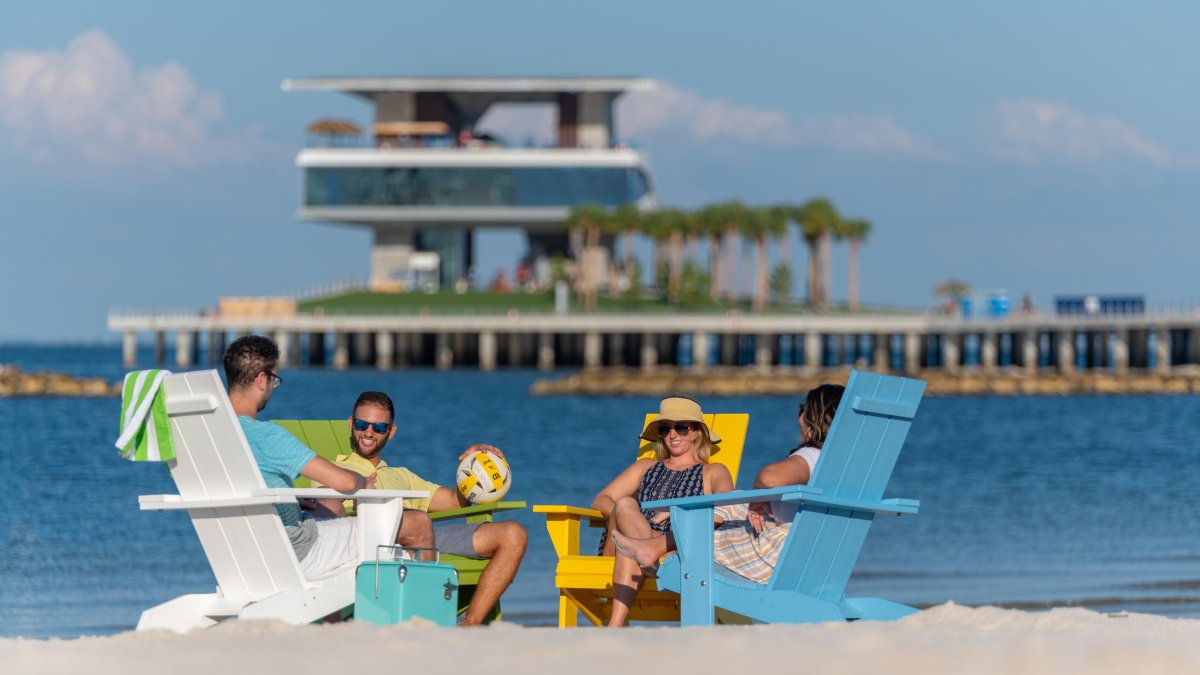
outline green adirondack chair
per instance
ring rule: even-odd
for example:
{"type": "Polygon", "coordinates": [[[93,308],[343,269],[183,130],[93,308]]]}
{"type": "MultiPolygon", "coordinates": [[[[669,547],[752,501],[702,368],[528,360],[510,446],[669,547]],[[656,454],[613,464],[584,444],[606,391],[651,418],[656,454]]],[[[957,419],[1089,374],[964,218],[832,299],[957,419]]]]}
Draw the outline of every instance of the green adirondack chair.
{"type": "MultiPolygon", "coordinates": [[[[333,462],[337,455],[351,454],[350,437],[346,419],[331,420],[273,420],[286,429],[320,455],[333,462]]],[[[459,575],[459,614],[463,613],[472,598],[480,577],[489,561],[472,559],[443,553],[441,561],[454,566],[459,575]]],[[[430,514],[435,523],[456,518],[465,518],[467,523],[491,522],[494,513],[525,508],[527,503],[521,501],[502,501],[491,504],[478,505],[430,514]]],[[[486,622],[500,619],[500,606],[498,602],[486,622]]],[[[310,487],[308,478],[300,477],[296,482],[296,487],[310,487]]]]}

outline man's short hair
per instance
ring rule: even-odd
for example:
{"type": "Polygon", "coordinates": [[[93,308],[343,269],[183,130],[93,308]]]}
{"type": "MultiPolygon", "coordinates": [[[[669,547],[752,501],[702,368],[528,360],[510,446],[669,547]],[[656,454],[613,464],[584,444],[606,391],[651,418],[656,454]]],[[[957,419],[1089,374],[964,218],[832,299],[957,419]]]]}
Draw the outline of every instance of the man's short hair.
{"type": "Polygon", "coordinates": [[[357,399],[352,410],[352,416],[359,406],[366,404],[374,404],[386,409],[393,423],[395,419],[394,405],[388,394],[378,391],[367,391],[360,394],[357,399]]]}
{"type": "Polygon", "coordinates": [[[274,341],[264,336],[252,335],[237,338],[227,349],[222,360],[229,388],[250,386],[259,373],[273,370],[277,365],[280,355],[279,349],[274,341]]]}

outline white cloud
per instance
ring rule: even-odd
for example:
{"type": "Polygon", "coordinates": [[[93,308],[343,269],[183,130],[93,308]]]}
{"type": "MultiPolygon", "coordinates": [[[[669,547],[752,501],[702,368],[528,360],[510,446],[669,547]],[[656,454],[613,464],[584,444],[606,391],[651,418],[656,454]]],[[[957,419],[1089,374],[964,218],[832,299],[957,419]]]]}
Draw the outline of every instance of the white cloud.
{"type": "Polygon", "coordinates": [[[255,139],[222,137],[214,129],[223,116],[220,96],[201,90],[183,66],[173,62],[137,69],[119,46],[103,31],[93,30],[77,36],[61,51],[10,51],[0,54],[0,137],[21,153],[39,160],[82,159],[96,165],[149,164],[153,166],[193,166],[249,159],[255,139]]]}
{"type": "MultiPolygon", "coordinates": [[[[682,132],[688,140],[711,141],[726,139],[766,148],[825,148],[848,153],[892,154],[942,160],[948,159],[947,154],[900,126],[891,116],[850,114],[792,119],[782,110],[761,108],[705,98],[698,93],[661,83],[655,90],[631,92],[618,99],[614,114],[617,133],[623,139],[635,139],[643,142],[672,133],[682,132]]],[[[542,143],[551,142],[555,116],[553,106],[510,106],[497,106],[481,122],[481,127],[492,129],[518,142],[528,137],[542,143]]]]}
{"type": "Polygon", "coordinates": [[[1058,102],[1031,99],[1011,100],[998,101],[996,113],[998,140],[995,147],[996,155],[1004,159],[1034,163],[1050,160],[1094,161],[1118,158],[1135,158],[1159,165],[1171,165],[1173,158],[1170,150],[1148,139],[1133,127],[1114,117],[1102,115],[1090,115],[1058,102]]]}

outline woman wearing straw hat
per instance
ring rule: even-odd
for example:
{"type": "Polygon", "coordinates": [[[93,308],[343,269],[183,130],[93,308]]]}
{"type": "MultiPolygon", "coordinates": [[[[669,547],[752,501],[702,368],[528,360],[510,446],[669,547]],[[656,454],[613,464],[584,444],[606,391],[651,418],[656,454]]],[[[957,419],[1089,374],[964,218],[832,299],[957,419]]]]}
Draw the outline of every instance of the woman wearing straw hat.
{"type": "MultiPolygon", "coordinates": [[[[641,435],[642,439],[655,443],[655,459],[639,459],[624,470],[596,496],[591,507],[600,511],[608,520],[601,546],[601,555],[614,555],[614,547],[609,533],[619,532],[625,536],[642,539],[670,532],[669,513],[644,511],[640,507],[641,502],[725,492],[733,490],[733,479],[723,464],[708,462],[713,446],[721,440],[707,425],[699,403],[691,399],[677,396],[661,400],[659,414],[649,422],[641,435]]],[[[644,580],[643,569],[629,557],[617,555],[614,567],[614,595],[609,626],[621,626],[626,623],[630,607],[644,580]]]]}

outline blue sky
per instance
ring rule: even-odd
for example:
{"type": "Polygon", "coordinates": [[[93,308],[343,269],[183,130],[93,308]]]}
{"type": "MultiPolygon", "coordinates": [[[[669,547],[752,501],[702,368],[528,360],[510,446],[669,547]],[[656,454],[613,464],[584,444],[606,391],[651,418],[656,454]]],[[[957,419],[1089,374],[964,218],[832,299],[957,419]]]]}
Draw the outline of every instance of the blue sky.
{"type": "MultiPolygon", "coordinates": [[[[281,92],[285,78],[339,75],[635,75],[657,79],[657,91],[631,96],[618,106],[617,131],[649,152],[662,202],[686,208],[735,197],[751,203],[800,202],[819,194],[832,198],[845,214],[871,219],[876,230],[862,252],[862,295],[867,303],[923,308],[937,282],[956,276],[979,288],[1031,294],[1044,309],[1056,294],[1088,292],[1143,293],[1151,305],[1190,305],[1198,296],[1190,284],[1200,193],[1200,95],[1193,72],[1200,59],[1200,6],[1179,1],[1140,6],[1112,2],[1012,3],[913,2],[803,3],[452,3],[340,2],[176,3],[48,1],[7,6],[0,37],[0,340],[107,340],[104,319],[111,308],[197,309],[214,306],[218,295],[291,293],[366,274],[369,237],[364,231],[297,221],[299,174],[292,162],[307,123],[323,116],[369,119],[367,105],[333,92],[281,92]]],[[[480,263],[485,278],[521,253],[517,236],[492,235],[480,263]]],[[[518,135],[539,119],[536,112],[507,110],[485,122],[518,135]]],[[[845,257],[835,255],[834,298],[845,297],[845,257]]]]}

